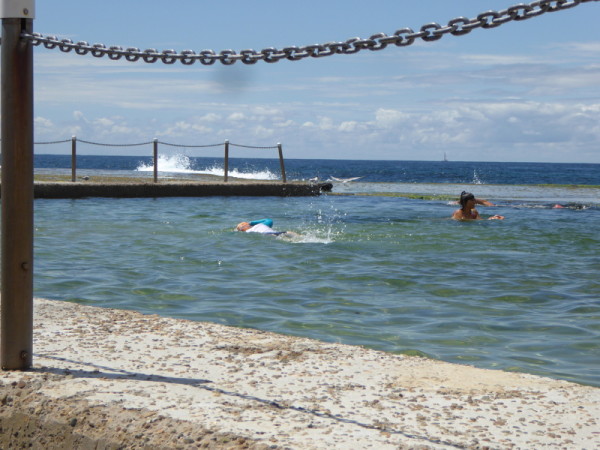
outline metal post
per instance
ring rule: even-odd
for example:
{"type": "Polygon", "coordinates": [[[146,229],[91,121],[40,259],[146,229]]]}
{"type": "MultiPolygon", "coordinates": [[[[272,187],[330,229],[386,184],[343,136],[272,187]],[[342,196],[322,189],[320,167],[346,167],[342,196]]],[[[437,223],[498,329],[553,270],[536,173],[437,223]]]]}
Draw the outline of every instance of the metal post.
{"type": "Polygon", "coordinates": [[[229,142],[230,141],[226,140],[224,146],[225,144],[224,164],[224,182],[228,182],[228,169],[229,149],[229,142]]]}
{"type": "Polygon", "coordinates": [[[279,143],[277,144],[280,162],[281,171],[283,183],[286,183],[286,176],[284,163],[282,151],[282,145],[279,143]]]}
{"type": "Polygon", "coordinates": [[[154,183],[157,183],[158,179],[158,139],[154,137],[153,142],[153,156],[154,166],[153,170],[154,176],[154,183]]]}
{"type": "Polygon", "coordinates": [[[24,370],[31,367],[33,347],[33,50],[31,40],[21,38],[22,32],[33,33],[34,0],[1,0],[0,5],[0,16],[2,20],[1,53],[1,112],[2,116],[1,133],[2,144],[1,253],[1,327],[0,366],[6,370],[24,370]]]}
{"type": "Polygon", "coordinates": [[[71,162],[72,182],[76,182],[76,165],[77,167],[76,160],[76,136],[72,136],[72,149],[71,162]]]}

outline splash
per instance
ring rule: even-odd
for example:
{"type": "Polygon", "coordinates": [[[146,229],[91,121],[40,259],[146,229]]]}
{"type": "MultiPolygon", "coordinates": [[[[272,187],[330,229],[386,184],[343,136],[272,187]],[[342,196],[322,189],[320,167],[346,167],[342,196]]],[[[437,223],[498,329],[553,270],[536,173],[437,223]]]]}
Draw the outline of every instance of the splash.
{"type": "MultiPolygon", "coordinates": [[[[159,155],[157,165],[159,172],[180,173],[196,173],[198,172],[192,169],[192,162],[188,156],[181,154],[177,154],[175,155],[159,155]]],[[[147,164],[141,163],[135,170],[142,172],[153,171],[154,167],[152,163],[147,164]]]]}
{"type": "Polygon", "coordinates": [[[473,177],[473,184],[480,185],[484,184],[479,177],[479,176],[476,170],[474,170],[473,177]]]}
{"type": "MultiPolygon", "coordinates": [[[[203,168],[194,168],[194,161],[186,155],[179,154],[173,155],[159,155],[157,166],[159,172],[205,175],[224,177],[224,168],[218,165],[214,165],[203,168]]],[[[244,171],[231,167],[228,171],[228,176],[233,178],[263,180],[276,180],[280,177],[267,169],[261,170],[253,170],[251,169],[244,171]]],[[[140,163],[135,171],[144,172],[150,172],[154,170],[153,163],[140,163]]]]}
{"type": "Polygon", "coordinates": [[[337,208],[334,201],[330,200],[329,206],[317,206],[311,202],[310,207],[312,213],[310,217],[306,217],[297,231],[298,235],[286,239],[293,243],[305,243],[330,244],[343,238],[345,227],[342,219],[344,215],[337,208]]]}
{"type": "MultiPolygon", "coordinates": [[[[247,171],[243,172],[238,170],[238,169],[228,169],[228,176],[234,178],[246,179],[267,180],[277,180],[279,177],[275,174],[267,169],[260,171],[247,171]]],[[[224,176],[224,168],[217,166],[212,166],[201,170],[197,171],[197,173],[206,175],[210,175],[222,177],[224,176]]]]}
{"type": "Polygon", "coordinates": [[[300,234],[291,236],[281,235],[280,239],[282,239],[292,243],[299,244],[311,243],[322,244],[329,244],[334,242],[333,235],[330,233],[324,233],[318,230],[305,230],[300,234]]]}

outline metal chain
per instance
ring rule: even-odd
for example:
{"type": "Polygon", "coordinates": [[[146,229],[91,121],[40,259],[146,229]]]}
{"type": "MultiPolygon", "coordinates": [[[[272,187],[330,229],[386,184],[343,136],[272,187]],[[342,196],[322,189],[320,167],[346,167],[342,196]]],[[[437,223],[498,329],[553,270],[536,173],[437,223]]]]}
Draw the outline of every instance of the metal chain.
{"type": "Polygon", "coordinates": [[[169,143],[161,141],[156,142],[167,146],[185,148],[202,148],[215,147],[219,147],[225,145],[222,143],[217,144],[201,145],[191,145],[177,144],[169,143]]]}
{"type": "Polygon", "coordinates": [[[279,147],[277,146],[252,146],[237,144],[233,143],[229,143],[230,146],[237,147],[253,149],[276,149],[279,147]]]}
{"type": "MultiPolygon", "coordinates": [[[[148,145],[154,143],[154,141],[150,141],[146,142],[129,144],[122,144],[102,143],[84,140],[77,138],[76,141],[87,144],[110,147],[128,147],[148,145]]],[[[170,143],[158,140],[157,143],[168,146],[183,148],[198,148],[221,147],[226,143],[222,143],[203,145],[191,145],[170,143]]],[[[231,143],[228,144],[231,146],[252,149],[277,149],[279,146],[254,146],[231,143]]],[[[40,142],[34,142],[35,145],[56,144],[72,142],[72,138],[63,140],[40,142]]]]}
{"type": "Polygon", "coordinates": [[[152,141],[140,143],[128,144],[111,144],[101,143],[83,140],[81,139],[77,139],[77,142],[79,142],[93,145],[111,147],[130,147],[146,145],[151,144],[154,142],[152,141]]]}
{"type": "Polygon", "coordinates": [[[36,145],[55,144],[71,142],[71,139],[66,139],[68,140],[49,141],[45,142],[34,142],[35,146],[36,145]]]}
{"type": "Polygon", "coordinates": [[[205,50],[197,53],[192,50],[185,50],[178,54],[175,50],[165,50],[147,49],[142,51],[138,48],[131,47],[124,49],[119,46],[111,46],[107,48],[104,44],[95,44],[91,45],[84,41],[74,43],[69,39],[59,39],[54,36],[44,36],[38,33],[23,34],[22,37],[30,39],[35,46],[43,45],[48,49],[59,49],[64,52],[74,51],[80,55],[91,54],[96,57],[108,56],[111,60],[118,60],[124,57],[127,61],[135,62],[141,59],[147,63],[162,62],[166,64],[172,64],[178,61],[185,65],[191,65],[197,61],[204,65],[211,65],[218,61],[225,65],[230,65],[240,61],[245,64],[254,64],[259,61],[274,63],[284,59],[295,61],[309,57],[317,58],[337,54],[353,54],[366,49],[373,51],[382,50],[392,44],[399,47],[412,45],[418,38],[424,41],[436,41],[448,34],[459,36],[465,35],[478,28],[490,29],[512,21],[522,21],[547,13],[569,9],[584,3],[600,1],[600,0],[538,0],[527,4],[518,4],[500,11],[489,11],[481,13],[475,18],[458,17],[449,21],[445,27],[437,23],[424,24],[417,33],[411,28],[398,29],[391,37],[382,32],[365,39],[355,37],[342,42],[331,42],[299,47],[293,46],[280,49],[272,47],[257,51],[251,49],[242,50],[238,53],[232,50],[223,50],[218,54],[212,50],[205,50]]]}

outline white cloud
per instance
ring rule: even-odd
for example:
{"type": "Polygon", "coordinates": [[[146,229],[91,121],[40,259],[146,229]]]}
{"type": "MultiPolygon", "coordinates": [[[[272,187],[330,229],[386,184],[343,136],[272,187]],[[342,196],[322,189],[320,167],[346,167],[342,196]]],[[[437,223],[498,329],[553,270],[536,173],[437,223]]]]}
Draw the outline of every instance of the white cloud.
{"type": "Polygon", "coordinates": [[[258,126],[253,129],[253,130],[251,134],[256,137],[260,139],[264,139],[273,137],[274,133],[273,129],[267,128],[262,126],[258,126]]]}
{"type": "Polygon", "coordinates": [[[600,41],[591,41],[587,42],[565,42],[558,44],[556,44],[552,47],[563,50],[568,53],[571,54],[575,53],[579,55],[592,56],[596,56],[600,55],[600,41]]]}
{"type": "Polygon", "coordinates": [[[395,126],[400,123],[405,121],[410,120],[410,115],[397,110],[387,109],[378,109],[375,114],[375,119],[376,125],[385,128],[395,126]]]}
{"type": "Polygon", "coordinates": [[[474,64],[483,66],[500,65],[531,64],[533,61],[531,56],[513,55],[483,54],[464,54],[456,59],[459,60],[466,64],[474,64]]]}
{"type": "Polygon", "coordinates": [[[240,121],[245,119],[246,118],[244,114],[240,112],[236,112],[229,115],[227,119],[231,121],[240,121]]]}
{"type": "Polygon", "coordinates": [[[250,113],[255,120],[271,120],[282,115],[282,111],[279,108],[267,106],[255,106],[250,108],[250,113]]]}
{"type": "Polygon", "coordinates": [[[74,111],[73,114],[73,118],[78,121],[81,120],[85,120],[85,118],[83,112],[79,111],[74,111]]]}
{"type": "Polygon", "coordinates": [[[358,122],[354,121],[345,121],[340,124],[339,129],[340,131],[345,132],[352,132],[356,131],[359,126],[358,122]]]}
{"type": "Polygon", "coordinates": [[[222,116],[218,114],[214,113],[209,113],[204,115],[197,119],[198,122],[206,122],[210,123],[219,122],[222,120],[222,116]]]}
{"type": "MultiPolygon", "coordinates": [[[[119,116],[88,118],[80,110],[73,113],[73,122],[59,123],[42,116],[36,117],[36,139],[65,139],[74,134],[83,139],[96,142],[121,143],[144,142],[158,136],[172,143],[205,145],[228,140],[237,144],[267,146],[280,142],[286,145],[286,157],[346,157],[350,155],[357,157],[396,159],[408,159],[427,158],[427,154],[437,159],[440,152],[449,151],[456,160],[463,154],[465,159],[494,160],[505,158],[516,160],[547,160],[550,149],[558,155],[564,155],[562,148],[577,148],[590,158],[590,148],[600,149],[600,102],[592,104],[580,103],[575,104],[513,101],[480,103],[455,101],[437,104],[429,110],[381,108],[364,112],[362,120],[341,120],[329,115],[302,121],[294,120],[299,111],[295,109],[279,109],[279,115],[268,117],[232,112],[227,117],[236,119],[228,125],[219,115],[214,113],[172,121],[131,121],[119,116]]],[[[265,105],[264,110],[272,109],[265,105]]]]}
{"type": "Polygon", "coordinates": [[[42,117],[36,117],[34,120],[34,125],[36,130],[52,130],[55,126],[52,120],[42,117]]]}
{"type": "Polygon", "coordinates": [[[287,120],[277,121],[276,120],[273,124],[274,127],[281,128],[290,128],[296,125],[294,121],[290,119],[287,120]]]}
{"type": "Polygon", "coordinates": [[[321,117],[318,126],[319,129],[323,131],[329,131],[333,129],[334,127],[334,122],[332,118],[328,117],[321,117]]]}
{"type": "Polygon", "coordinates": [[[105,127],[109,127],[113,125],[114,125],[114,121],[108,118],[97,118],[99,119],[95,119],[93,123],[96,125],[105,127]]]}
{"type": "Polygon", "coordinates": [[[157,136],[158,135],[162,137],[179,138],[185,138],[187,143],[187,138],[193,136],[207,134],[211,133],[213,129],[204,125],[200,122],[195,122],[179,121],[174,124],[168,127],[163,130],[157,132],[157,136]]]}

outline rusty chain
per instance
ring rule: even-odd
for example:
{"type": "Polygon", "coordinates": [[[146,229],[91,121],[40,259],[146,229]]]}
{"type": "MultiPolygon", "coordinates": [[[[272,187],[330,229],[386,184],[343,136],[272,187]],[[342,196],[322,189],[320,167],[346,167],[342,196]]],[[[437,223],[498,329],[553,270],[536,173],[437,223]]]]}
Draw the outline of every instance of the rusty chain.
{"type": "Polygon", "coordinates": [[[518,4],[500,11],[486,11],[471,19],[462,16],[452,19],[444,26],[437,23],[424,24],[417,33],[412,28],[403,28],[388,36],[384,33],[373,34],[369,39],[352,38],[342,42],[332,42],[299,47],[293,46],[280,49],[270,47],[259,51],[250,49],[237,52],[230,50],[223,50],[218,54],[212,50],[204,50],[197,53],[192,50],[185,50],[178,54],[175,50],[164,50],[160,52],[155,49],[142,50],[131,47],[124,49],[119,46],[107,47],[103,44],[90,44],[84,41],[74,42],[69,39],[59,39],[54,36],[44,36],[38,33],[21,35],[37,46],[42,45],[48,49],[59,49],[64,52],[74,51],[80,55],[90,54],[96,57],[108,56],[112,61],[124,58],[132,63],[141,60],[149,64],[160,61],[166,64],[172,64],[178,61],[185,65],[191,65],[197,61],[204,65],[211,65],[218,61],[225,65],[230,65],[240,61],[245,64],[254,64],[259,61],[274,63],[284,59],[295,61],[310,57],[316,58],[339,54],[353,54],[366,49],[373,51],[382,50],[389,45],[401,47],[412,45],[418,38],[424,41],[436,41],[448,34],[459,36],[465,35],[478,28],[491,29],[512,21],[522,21],[547,13],[569,9],[584,3],[600,0],[538,0],[527,4],[518,4]]]}

